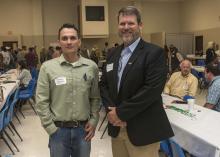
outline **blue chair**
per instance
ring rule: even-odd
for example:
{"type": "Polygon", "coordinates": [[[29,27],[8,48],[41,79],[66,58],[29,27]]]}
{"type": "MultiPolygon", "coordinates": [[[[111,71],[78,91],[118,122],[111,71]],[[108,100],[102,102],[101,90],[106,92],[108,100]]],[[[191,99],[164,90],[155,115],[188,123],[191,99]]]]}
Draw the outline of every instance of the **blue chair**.
{"type": "Polygon", "coordinates": [[[165,153],[166,156],[171,157],[177,157],[175,156],[182,157],[186,157],[183,150],[177,143],[170,139],[162,141],[160,143],[160,150],[165,153]]]}
{"type": "Polygon", "coordinates": [[[16,104],[18,100],[19,89],[18,88],[15,92],[13,99],[13,100],[11,103],[9,100],[8,104],[9,102],[8,106],[9,104],[9,109],[6,115],[4,120],[4,124],[12,127],[15,132],[22,142],[23,140],[18,132],[15,127],[12,121],[14,113],[14,109],[16,104]]]}
{"type": "Polygon", "coordinates": [[[185,95],[183,98],[183,101],[187,102],[188,99],[193,99],[195,98],[189,95],[185,95]]]}
{"type": "Polygon", "coordinates": [[[7,132],[5,129],[5,128],[9,126],[7,125],[9,124],[5,123],[7,118],[6,118],[8,114],[10,111],[9,112],[10,107],[10,103],[12,102],[14,95],[14,93],[10,93],[12,94],[9,94],[7,98],[3,108],[0,113],[0,130],[1,136],[9,148],[11,150],[12,154],[16,154],[14,152],[8,143],[6,143],[6,139],[4,137],[3,133],[5,134],[10,141],[14,146],[19,153],[19,149],[18,148],[7,132]]]}
{"type": "Polygon", "coordinates": [[[160,149],[166,156],[171,157],[172,155],[172,150],[171,149],[169,140],[164,140],[160,142],[160,149]]]}
{"type": "Polygon", "coordinates": [[[206,64],[205,65],[205,60],[197,60],[196,65],[199,66],[205,66],[206,64]]]}
{"type": "Polygon", "coordinates": [[[35,113],[37,116],[37,113],[33,105],[30,100],[32,99],[34,101],[33,99],[35,91],[36,85],[36,80],[34,79],[32,79],[29,83],[28,87],[24,90],[21,90],[18,95],[19,102],[18,109],[19,107],[19,112],[21,113],[24,118],[25,118],[25,117],[21,109],[23,104],[25,104],[26,101],[28,101],[28,102],[35,113]]]}
{"type": "Polygon", "coordinates": [[[196,70],[192,68],[191,71],[191,72],[199,81],[200,76],[199,78],[199,72],[196,70]]]}
{"type": "Polygon", "coordinates": [[[37,80],[38,78],[38,70],[35,68],[31,68],[30,72],[33,79],[37,80]]]}
{"type": "Polygon", "coordinates": [[[186,157],[183,150],[177,143],[170,139],[169,141],[172,149],[172,157],[176,156],[181,157],[186,157]]]}

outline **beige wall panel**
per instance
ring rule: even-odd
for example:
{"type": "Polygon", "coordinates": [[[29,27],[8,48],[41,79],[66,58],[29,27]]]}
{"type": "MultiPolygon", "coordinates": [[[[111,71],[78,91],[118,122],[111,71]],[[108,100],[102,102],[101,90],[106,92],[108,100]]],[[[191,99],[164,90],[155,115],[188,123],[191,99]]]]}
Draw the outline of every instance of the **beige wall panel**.
{"type": "Polygon", "coordinates": [[[81,33],[84,39],[85,38],[90,38],[99,37],[103,38],[108,37],[109,33],[109,28],[108,11],[108,0],[81,0],[81,23],[80,21],[81,27],[81,33]],[[86,21],[86,6],[104,6],[104,20],[102,21],[86,21]]]}
{"type": "Polygon", "coordinates": [[[148,33],[163,32],[176,33],[180,31],[180,27],[179,10],[179,3],[177,2],[142,2],[142,13],[143,29],[143,33],[145,33],[150,34],[148,33]]]}
{"type": "Polygon", "coordinates": [[[180,9],[181,15],[180,14],[181,24],[181,32],[186,32],[202,30],[213,28],[220,27],[220,17],[219,19],[220,13],[220,0],[185,0],[185,1],[181,3],[181,11],[180,9]]]}
{"type": "Polygon", "coordinates": [[[57,42],[58,38],[57,34],[55,35],[46,35],[44,36],[44,40],[46,47],[44,48],[48,48],[48,47],[50,44],[51,43],[57,42]]]}
{"type": "Polygon", "coordinates": [[[114,34],[117,35],[118,33],[117,34],[118,30],[118,20],[117,18],[118,12],[121,8],[131,4],[133,3],[129,1],[125,2],[127,1],[122,1],[112,0],[114,1],[110,1],[109,4],[109,30],[110,34],[114,34]]]}
{"type": "MultiPolygon", "coordinates": [[[[78,25],[77,18],[77,4],[78,4],[76,0],[44,0],[43,3],[43,13],[44,33],[46,36],[49,35],[57,35],[58,29],[65,23],[72,23],[76,24],[76,26],[78,25]]],[[[46,43],[48,42],[46,41],[45,41],[46,43]]]]}
{"type": "Polygon", "coordinates": [[[7,35],[8,31],[11,31],[13,35],[15,34],[32,35],[33,30],[32,15],[32,1],[30,0],[0,0],[0,17],[1,21],[0,30],[0,34],[7,35]]]}

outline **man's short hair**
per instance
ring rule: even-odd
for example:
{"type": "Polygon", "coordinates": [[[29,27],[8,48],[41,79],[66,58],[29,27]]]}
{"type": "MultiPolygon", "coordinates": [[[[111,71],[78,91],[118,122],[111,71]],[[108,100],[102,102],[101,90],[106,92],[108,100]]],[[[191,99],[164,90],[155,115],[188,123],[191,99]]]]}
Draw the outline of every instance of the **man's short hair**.
{"type": "Polygon", "coordinates": [[[60,39],[60,33],[62,30],[62,29],[66,28],[70,28],[75,30],[77,33],[77,37],[80,38],[79,31],[75,25],[74,24],[66,23],[64,24],[60,27],[60,28],[58,32],[58,39],[60,39]]]}
{"type": "Polygon", "coordinates": [[[220,75],[220,63],[217,61],[213,61],[215,62],[212,62],[208,64],[207,64],[205,68],[206,68],[207,73],[210,72],[215,76],[216,76],[220,75]]]}
{"type": "Polygon", "coordinates": [[[143,21],[141,21],[141,17],[140,13],[137,8],[136,8],[133,6],[126,6],[128,7],[124,7],[119,10],[118,15],[118,22],[119,20],[119,16],[122,15],[122,16],[129,15],[135,15],[137,20],[138,25],[139,24],[143,21]]]}

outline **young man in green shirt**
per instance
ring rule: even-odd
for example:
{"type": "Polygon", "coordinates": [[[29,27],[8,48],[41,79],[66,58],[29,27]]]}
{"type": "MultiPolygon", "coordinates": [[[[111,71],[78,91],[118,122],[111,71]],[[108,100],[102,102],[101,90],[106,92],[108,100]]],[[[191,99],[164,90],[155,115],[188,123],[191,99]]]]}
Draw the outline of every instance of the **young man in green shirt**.
{"type": "Polygon", "coordinates": [[[90,142],[95,133],[95,129],[98,122],[99,116],[98,112],[99,110],[100,99],[98,87],[98,69],[96,64],[92,61],[82,57],[78,54],[78,50],[81,44],[77,28],[71,24],[64,24],[59,30],[59,35],[58,40],[62,50],[62,55],[59,57],[43,63],[39,75],[36,97],[37,103],[37,110],[43,126],[49,135],[49,145],[51,157],[68,157],[72,156],[77,157],[90,157],[91,142],[90,142]]]}

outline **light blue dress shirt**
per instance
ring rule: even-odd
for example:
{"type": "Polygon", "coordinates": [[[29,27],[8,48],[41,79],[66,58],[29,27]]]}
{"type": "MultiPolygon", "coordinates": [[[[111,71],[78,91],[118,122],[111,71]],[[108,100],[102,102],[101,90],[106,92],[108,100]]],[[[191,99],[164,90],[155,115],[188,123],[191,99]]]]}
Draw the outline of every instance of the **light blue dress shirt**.
{"type": "Polygon", "coordinates": [[[140,40],[140,37],[130,45],[129,46],[124,48],[121,53],[121,56],[119,60],[118,73],[118,78],[117,87],[118,91],[119,91],[121,79],[124,69],[129,59],[133,53],[138,44],[140,40]]]}

